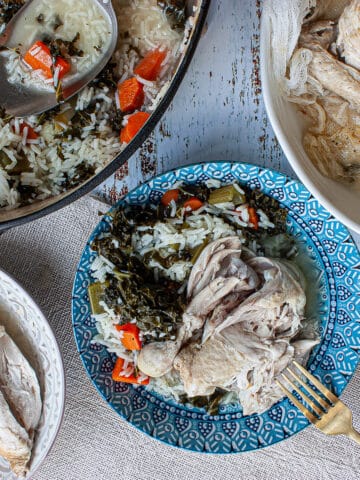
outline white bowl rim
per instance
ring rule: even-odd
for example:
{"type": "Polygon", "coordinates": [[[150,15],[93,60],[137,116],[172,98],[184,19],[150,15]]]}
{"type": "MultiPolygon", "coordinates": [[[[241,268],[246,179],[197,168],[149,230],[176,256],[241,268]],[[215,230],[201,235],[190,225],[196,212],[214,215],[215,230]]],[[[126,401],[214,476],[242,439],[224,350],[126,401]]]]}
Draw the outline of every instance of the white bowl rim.
{"type": "Polygon", "coordinates": [[[52,328],[41,309],[32,297],[17,279],[2,268],[0,268],[0,274],[4,275],[11,282],[17,286],[17,287],[28,301],[34,308],[38,312],[39,316],[47,327],[49,336],[53,342],[54,349],[59,363],[59,368],[61,375],[60,381],[61,385],[61,399],[60,410],[52,438],[46,451],[45,451],[38,457],[36,466],[33,470],[30,466],[30,471],[24,480],[30,480],[44,462],[52,449],[59,432],[64,416],[66,389],[65,371],[62,357],[56,337],[52,328]]]}

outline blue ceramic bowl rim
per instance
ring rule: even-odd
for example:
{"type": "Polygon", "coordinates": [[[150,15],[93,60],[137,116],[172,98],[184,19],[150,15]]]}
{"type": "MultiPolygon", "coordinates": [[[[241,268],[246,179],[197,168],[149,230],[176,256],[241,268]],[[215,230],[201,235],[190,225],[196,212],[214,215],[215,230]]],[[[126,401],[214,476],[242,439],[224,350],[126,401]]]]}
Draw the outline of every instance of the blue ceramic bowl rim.
{"type": "MultiPolygon", "coordinates": [[[[281,184],[285,186],[289,184],[298,189],[301,195],[306,196],[306,201],[312,203],[321,214],[320,217],[326,219],[325,224],[332,221],[343,238],[343,242],[351,249],[358,265],[360,261],[360,256],[358,250],[346,228],[334,219],[329,212],[317,202],[301,183],[272,169],[242,162],[215,161],[209,162],[197,163],[178,168],[159,175],[131,191],[107,212],[92,233],[82,253],[81,260],[86,254],[91,242],[99,233],[109,220],[109,214],[125,202],[133,203],[134,199],[145,203],[146,197],[141,191],[154,191],[159,193],[158,197],[174,183],[174,179],[178,180],[182,172],[195,170],[189,183],[194,183],[206,171],[208,176],[211,168],[213,172],[220,172],[227,169],[231,172],[238,167],[244,173],[251,171],[258,176],[265,174],[271,178],[279,180],[281,184]]],[[[310,424],[297,410],[297,426],[294,431],[284,429],[283,435],[268,441],[258,442],[257,445],[253,444],[243,450],[233,448],[228,451],[212,448],[209,443],[201,450],[188,445],[169,442],[165,435],[162,439],[153,432],[146,431],[143,424],[129,420],[114,404],[104,392],[94,376],[89,371],[89,366],[85,358],[77,333],[77,323],[76,318],[78,307],[75,301],[78,297],[77,288],[77,281],[82,262],[80,261],[74,281],[72,309],[74,335],[83,364],[91,380],[102,397],[113,409],[117,413],[134,426],[154,438],[167,444],[188,450],[207,453],[239,453],[243,451],[256,450],[279,442],[299,432],[310,424]]],[[[336,394],[341,394],[353,375],[359,362],[359,356],[354,349],[353,354],[358,356],[352,359],[350,370],[346,374],[343,381],[331,379],[336,394]]],[[[265,413],[275,409],[274,414],[276,419],[276,408],[283,408],[285,404],[287,408],[296,408],[287,400],[281,400],[265,413]]],[[[250,430],[257,431],[258,426],[256,422],[258,415],[246,417],[249,422],[248,426],[250,430]],[[251,426],[253,420],[255,424],[251,426]]],[[[354,341],[360,344],[360,327],[354,317],[354,321],[348,320],[352,325],[357,326],[354,341]]],[[[140,393],[140,397],[149,397],[144,401],[152,404],[151,393],[146,396],[144,388],[131,388],[140,393]]],[[[218,422],[217,416],[213,417],[203,414],[202,418],[205,423],[218,422]]],[[[315,368],[310,363],[310,370],[317,375],[320,364],[319,360],[315,368]]],[[[169,405],[164,401],[158,400],[158,405],[169,405]]],[[[237,420],[230,415],[228,422],[233,422],[237,420]]],[[[210,175],[211,178],[222,179],[218,176],[210,175]]],[[[228,420],[224,417],[220,421],[228,420]]],[[[293,212],[289,209],[289,215],[293,212]]],[[[360,272],[357,273],[360,279],[360,272]]]]}

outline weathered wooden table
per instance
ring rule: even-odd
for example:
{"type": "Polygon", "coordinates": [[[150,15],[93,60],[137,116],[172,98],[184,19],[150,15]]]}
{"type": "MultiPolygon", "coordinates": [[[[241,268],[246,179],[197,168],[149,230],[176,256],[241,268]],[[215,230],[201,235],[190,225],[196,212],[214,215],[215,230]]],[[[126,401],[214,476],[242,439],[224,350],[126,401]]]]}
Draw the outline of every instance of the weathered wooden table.
{"type": "Polygon", "coordinates": [[[113,202],[128,190],[156,174],[182,165],[200,161],[222,160],[245,161],[275,168],[289,174],[294,175],[275,138],[267,117],[261,94],[261,88],[259,74],[259,31],[261,7],[261,0],[212,0],[207,22],[200,42],[189,70],[172,104],[150,138],[130,161],[96,190],[96,195],[108,201],[113,202]]]}

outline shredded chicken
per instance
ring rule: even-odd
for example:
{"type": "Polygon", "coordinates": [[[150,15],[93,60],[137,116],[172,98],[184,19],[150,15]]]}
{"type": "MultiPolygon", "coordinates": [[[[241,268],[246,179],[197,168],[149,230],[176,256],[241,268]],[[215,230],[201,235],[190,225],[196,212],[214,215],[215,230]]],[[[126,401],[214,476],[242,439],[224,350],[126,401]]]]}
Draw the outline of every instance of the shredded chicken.
{"type": "MultiPolygon", "coordinates": [[[[261,257],[247,259],[246,264],[254,285],[261,287],[255,291],[254,287],[249,292],[249,284],[244,285],[243,295],[229,295],[220,313],[215,311],[207,318],[201,343],[195,341],[183,347],[175,359],[174,366],[183,382],[186,393],[191,397],[213,394],[216,388],[236,389],[245,415],[264,411],[283,395],[275,383],[275,379],[288,364],[296,357],[304,358],[318,340],[312,339],[293,340],[298,336],[301,329],[306,299],[301,282],[301,275],[291,263],[277,261],[261,257]]],[[[214,253],[210,257],[202,277],[206,277],[207,270],[214,272],[211,259],[218,254],[214,253]]],[[[238,256],[233,253],[234,263],[238,262],[238,256]]],[[[222,269],[215,269],[217,276],[222,269]]],[[[208,251],[212,253],[210,244],[208,251]]],[[[197,267],[196,263],[194,267],[196,273],[197,267]]]]}
{"type": "Polygon", "coordinates": [[[244,249],[236,237],[228,237],[211,243],[201,253],[190,274],[187,293],[189,302],[183,316],[183,323],[174,342],[154,343],[145,346],[139,356],[138,367],[146,374],[154,377],[163,375],[174,369],[178,372],[186,394],[190,397],[210,395],[218,388],[237,391],[245,415],[263,411],[283,396],[275,383],[275,379],[294,358],[303,361],[312,347],[318,342],[316,338],[300,338],[306,300],[300,273],[293,264],[255,256],[244,249]]]}
{"type": "Polygon", "coordinates": [[[338,29],[339,33],[336,42],[339,53],[344,59],[345,63],[359,70],[360,70],[360,2],[356,0],[351,2],[351,4],[345,8],[338,22],[338,29]]]}
{"type": "Polygon", "coordinates": [[[300,110],[308,121],[309,127],[304,136],[304,148],[313,162],[322,174],[331,178],[345,182],[360,182],[360,32],[360,0],[349,0],[340,2],[319,0],[313,16],[305,20],[299,39],[297,48],[294,52],[289,66],[290,72],[295,69],[294,65],[306,61],[307,79],[304,87],[293,91],[289,99],[301,105],[300,110]]]}
{"type": "Polygon", "coordinates": [[[34,434],[40,420],[42,405],[39,382],[33,369],[12,339],[6,332],[4,327],[0,326],[0,455],[9,461],[12,469],[19,476],[25,475],[31,454],[34,434]]]}

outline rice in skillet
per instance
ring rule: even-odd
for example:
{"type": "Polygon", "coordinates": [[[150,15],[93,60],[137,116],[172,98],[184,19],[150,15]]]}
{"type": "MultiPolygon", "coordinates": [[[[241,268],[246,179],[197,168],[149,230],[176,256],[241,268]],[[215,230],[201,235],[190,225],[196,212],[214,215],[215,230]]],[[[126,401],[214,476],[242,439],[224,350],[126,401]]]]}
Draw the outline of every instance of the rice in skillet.
{"type": "MultiPolygon", "coordinates": [[[[170,82],[179,56],[186,42],[190,23],[175,28],[168,11],[164,9],[167,3],[154,0],[114,0],[113,4],[119,20],[119,41],[112,60],[96,79],[72,100],[40,116],[31,116],[24,119],[9,118],[0,107],[0,209],[11,209],[59,194],[77,185],[99,171],[107,164],[124,148],[125,144],[120,142],[119,133],[127,122],[128,116],[121,113],[117,99],[117,83],[134,76],[134,68],[146,54],[157,49],[166,52],[158,78],[154,81],[149,81],[136,77],[144,86],[144,100],[141,110],[151,114],[164,94],[170,82]]],[[[11,1],[0,1],[0,31],[16,11],[17,2],[11,1]]],[[[13,57],[13,72],[15,76],[18,65],[18,57],[15,52],[10,52],[13,57]]],[[[89,38],[89,42],[95,42],[95,38],[89,38]]],[[[1,54],[9,56],[8,51],[1,54]]]]}

